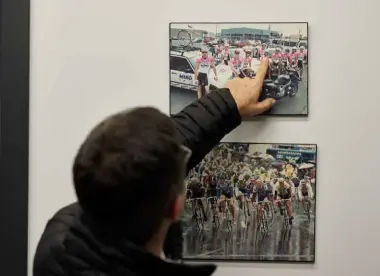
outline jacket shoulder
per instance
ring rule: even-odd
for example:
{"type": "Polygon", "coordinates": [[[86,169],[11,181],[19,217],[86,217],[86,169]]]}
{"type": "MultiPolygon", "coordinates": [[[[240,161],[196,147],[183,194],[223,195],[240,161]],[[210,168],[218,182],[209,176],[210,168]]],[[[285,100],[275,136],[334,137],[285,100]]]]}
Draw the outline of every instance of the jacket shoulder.
{"type": "Polygon", "coordinates": [[[60,260],[64,251],[64,241],[67,234],[73,224],[75,216],[79,212],[80,208],[76,202],[72,204],[64,207],[55,213],[52,218],[48,221],[44,231],[37,246],[36,252],[34,257],[33,272],[35,276],[44,275],[63,275],[62,267],[60,267],[60,260]]]}

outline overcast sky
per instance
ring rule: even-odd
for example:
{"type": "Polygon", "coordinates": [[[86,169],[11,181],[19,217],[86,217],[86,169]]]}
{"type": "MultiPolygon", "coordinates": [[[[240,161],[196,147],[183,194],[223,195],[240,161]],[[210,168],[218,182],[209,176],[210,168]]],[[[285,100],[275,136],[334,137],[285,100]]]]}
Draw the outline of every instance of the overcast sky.
{"type": "MultiPolygon", "coordinates": [[[[219,34],[221,29],[234,28],[244,27],[260,29],[268,29],[269,24],[261,24],[257,23],[251,24],[223,24],[225,23],[219,24],[191,24],[194,29],[199,29],[214,33],[215,33],[217,28],[219,34]]],[[[305,23],[296,24],[292,23],[271,23],[271,30],[282,32],[285,35],[298,34],[299,30],[303,36],[307,36],[307,24],[305,23]]],[[[172,24],[171,27],[174,28],[187,29],[189,24],[172,24]]]]}

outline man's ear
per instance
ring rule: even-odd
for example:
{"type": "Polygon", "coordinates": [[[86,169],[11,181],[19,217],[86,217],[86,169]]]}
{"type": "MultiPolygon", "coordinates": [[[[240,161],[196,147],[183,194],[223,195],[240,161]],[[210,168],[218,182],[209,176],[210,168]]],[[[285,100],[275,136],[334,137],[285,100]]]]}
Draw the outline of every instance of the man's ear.
{"type": "Polygon", "coordinates": [[[173,221],[177,221],[182,213],[183,211],[186,198],[186,197],[185,193],[184,195],[179,195],[174,201],[171,207],[170,213],[169,214],[169,218],[173,221]]]}

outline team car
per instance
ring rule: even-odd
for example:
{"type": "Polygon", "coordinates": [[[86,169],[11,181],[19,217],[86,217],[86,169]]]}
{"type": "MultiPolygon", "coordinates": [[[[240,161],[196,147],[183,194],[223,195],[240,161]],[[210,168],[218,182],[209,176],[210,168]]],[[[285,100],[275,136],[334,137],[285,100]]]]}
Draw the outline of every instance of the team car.
{"type": "MultiPolygon", "coordinates": [[[[188,90],[197,91],[197,84],[195,80],[194,73],[195,71],[196,59],[200,57],[200,51],[170,51],[170,86],[174,87],[188,90]]],[[[230,67],[222,62],[222,63],[216,66],[218,79],[216,81],[214,78],[214,73],[212,69],[209,71],[208,78],[208,82],[210,86],[210,90],[224,87],[225,83],[232,77],[232,71],[230,67]]],[[[259,65],[259,61],[255,59],[252,59],[252,68],[255,72],[259,65]]]]}

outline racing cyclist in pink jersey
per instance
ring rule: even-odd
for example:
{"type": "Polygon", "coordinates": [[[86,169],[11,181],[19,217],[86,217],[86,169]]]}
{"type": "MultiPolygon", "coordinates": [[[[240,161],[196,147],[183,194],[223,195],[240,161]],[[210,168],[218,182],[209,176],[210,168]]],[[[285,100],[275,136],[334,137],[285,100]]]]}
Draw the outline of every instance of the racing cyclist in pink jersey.
{"type": "Polygon", "coordinates": [[[264,58],[268,58],[269,56],[269,51],[268,50],[264,50],[264,51],[260,58],[260,61],[264,59],[264,58]]]}
{"type": "Polygon", "coordinates": [[[224,48],[224,45],[222,40],[219,40],[217,46],[216,45],[215,49],[217,53],[219,49],[219,52],[223,52],[224,48]]]}
{"type": "Polygon", "coordinates": [[[253,77],[252,62],[252,53],[249,47],[245,51],[246,56],[243,58],[241,66],[241,71],[245,77],[246,76],[253,77]]]}
{"type": "Polygon", "coordinates": [[[223,50],[220,48],[216,48],[216,52],[214,57],[215,61],[215,66],[219,65],[224,59],[224,57],[223,50]]]}
{"type": "Polygon", "coordinates": [[[223,56],[225,65],[229,65],[230,57],[230,45],[228,44],[227,43],[224,47],[223,52],[223,56]]]}
{"type": "Polygon", "coordinates": [[[240,51],[239,49],[235,49],[233,58],[231,59],[229,64],[232,71],[233,72],[232,77],[233,78],[237,77],[244,78],[244,74],[241,71],[241,67],[243,59],[240,56],[240,51]]]}
{"type": "Polygon", "coordinates": [[[297,68],[298,66],[298,57],[297,48],[295,47],[293,47],[291,53],[289,55],[289,59],[290,65],[297,68]]]}
{"type": "Polygon", "coordinates": [[[283,53],[281,58],[282,62],[282,69],[284,72],[287,68],[288,70],[289,62],[289,53],[290,55],[289,51],[290,53],[289,49],[285,49],[285,52],[283,53]]]}
{"type": "Polygon", "coordinates": [[[218,79],[217,75],[217,71],[215,65],[214,58],[208,56],[208,51],[206,50],[202,50],[202,56],[196,60],[195,73],[195,79],[198,85],[198,98],[199,100],[202,96],[202,92],[203,86],[207,94],[209,89],[208,85],[208,74],[211,66],[213,68],[214,72],[214,79],[216,80],[218,79]]]}
{"type": "Polygon", "coordinates": [[[273,53],[271,57],[271,61],[269,65],[270,69],[270,73],[274,75],[279,76],[280,75],[281,67],[281,60],[282,56],[280,48],[276,48],[274,53],[273,53]]]}
{"type": "Polygon", "coordinates": [[[265,54],[265,52],[267,49],[266,45],[267,46],[264,42],[261,46],[261,48],[259,52],[260,56],[260,60],[265,54]]]}
{"type": "Polygon", "coordinates": [[[303,46],[301,46],[298,54],[298,67],[300,70],[300,80],[302,80],[304,64],[305,60],[306,62],[307,57],[307,53],[305,51],[303,46]]]}

